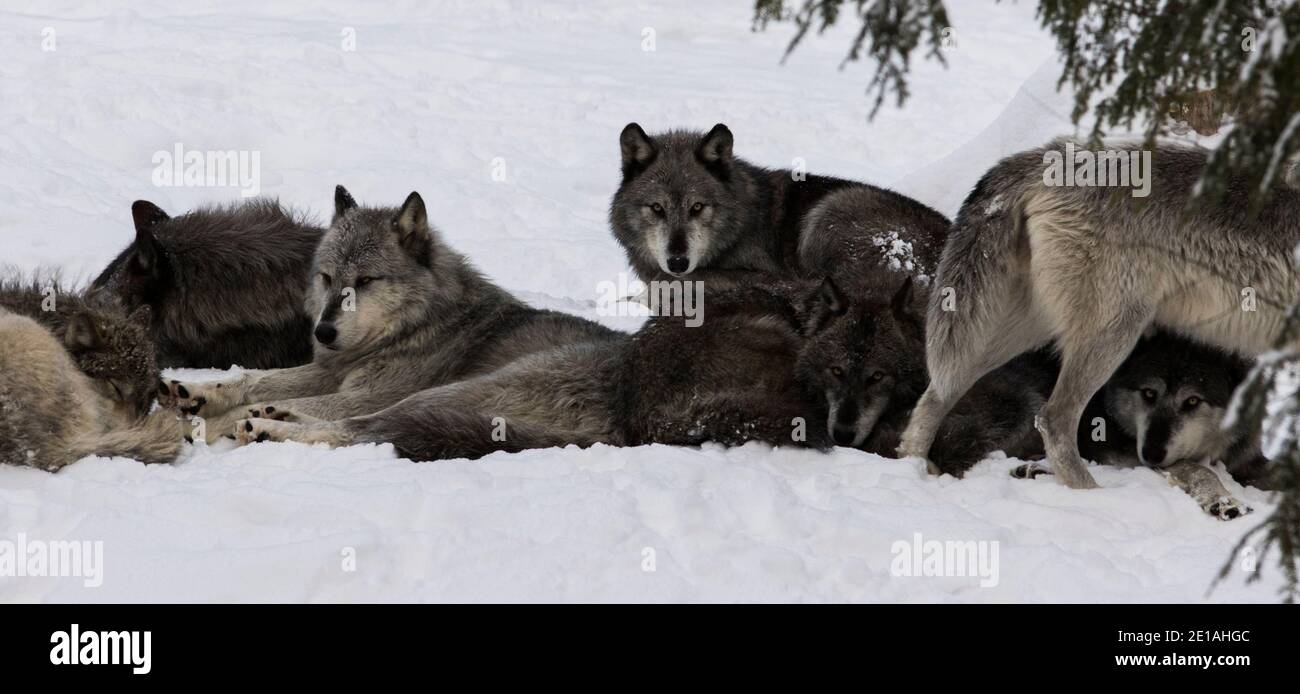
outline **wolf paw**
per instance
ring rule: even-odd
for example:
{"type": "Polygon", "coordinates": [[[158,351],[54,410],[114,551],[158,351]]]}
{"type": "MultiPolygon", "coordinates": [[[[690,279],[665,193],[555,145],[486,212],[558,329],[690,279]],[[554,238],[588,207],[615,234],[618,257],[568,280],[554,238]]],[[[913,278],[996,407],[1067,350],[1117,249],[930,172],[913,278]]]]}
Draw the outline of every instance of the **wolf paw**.
{"type": "Polygon", "coordinates": [[[1013,468],[1010,472],[1011,476],[1020,479],[1034,479],[1041,475],[1048,475],[1052,474],[1051,470],[1044,466],[1037,463],[1026,463],[1013,468]]]}
{"type": "Polygon", "coordinates": [[[235,424],[234,438],[239,446],[268,441],[289,441],[288,431],[293,425],[278,420],[259,418],[239,419],[235,424]]]}
{"type": "Polygon", "coordinates": [[[159,381],[158,392],[158,400],[163,407],[177,410],[186,415],[202,415],[206,416],[226,411],[235,404],[233,400],[238,398],[234,382],[209,382],[195,383],[183,382],[173,379],[159,381]]]}
{"type": "Polygon", "coordinates": [[[1228,521],[1253,512],[1253,509],[1235,498],[1225,496],[1216,498],[1207,504],[1203,505],[1203,509],[1211,515],[1221,520],[1228,521]]]}

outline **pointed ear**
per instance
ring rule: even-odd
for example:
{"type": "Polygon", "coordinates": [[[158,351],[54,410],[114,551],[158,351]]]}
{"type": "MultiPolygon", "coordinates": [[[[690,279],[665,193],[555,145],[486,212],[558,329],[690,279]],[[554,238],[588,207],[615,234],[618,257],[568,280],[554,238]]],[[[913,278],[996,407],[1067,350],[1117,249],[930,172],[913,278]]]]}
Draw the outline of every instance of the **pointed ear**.
{"type": "Polygon", "coordinates": [[[72,351],[80,351],[94,349],[103,344],[103,336],[93,318],[90,314],[82,312],[71,316],[65,329],[64,338],[65,345],[72,351]]]}
{"type": "Polygon", "coordinates": [[[625,182],[634,178],[653,162],[658,152],[657,146],[654,142],[636,122],[626,125],[620,136],[620,147],[622,159],[622,171],[625,182]]]}
{"type": "Polygon", "coordinates": [[[725,177],[730,171],[733,160],[733,149],[734,139],[730,130],[724,124],[718,123],[698,142],[696,150],[696,157],[704,165],[717,174],[725,177]]]}
{"type": "Polygon", "coordinates": [[[900,319],[912,319],[916,318],[913,311],[914,293],[913,277],[909,275],[902,283],[891,299],[891,309],[894,315],[900,319]]]}
{"type": "Polygon", "coordinates": [[[425,205],[418,192],[412,192],[403,204],[393,221],[393,229],[397,236],[398,243],[410,256],[423,265],[428,266],[430,260],[429,255],[432,244],[425,205]]]}
{"type": "Polygon", "coordinates": [[[349,210],[356,208],[358,206],[356,202],[347,190],[341,185],[336,185],[334,200],[335,206],[334,217],[337,218],[349,210]]]}
{"type": "Polygon", "coordinates": [[[847,312],[848,302],[846,297],[830,277],[826,277],[814,292],[810,294],[805,302],[803,328],[805,337],[810,337],[817,334],[836,318],[843,315],[847,312]]]}
{"type": "Polygon", "coordinates": [[[823,281],[818,290],[817,298],[828,312],[834,315],[843,315],[847,308],[847,302],[842,292],[828,275],[823,281]]]}
{"type": "Polygon", "coordinates": [[[132,205],[132,215],[136,233],[132,256],[128,264],[129,271],[134,275],[152,277],[158,275],[158,266],[162,256],[162,249],[154,232],[157,225],[171,218],[163,210],[153,203],[145,200],[137,200],[132,205]]]}

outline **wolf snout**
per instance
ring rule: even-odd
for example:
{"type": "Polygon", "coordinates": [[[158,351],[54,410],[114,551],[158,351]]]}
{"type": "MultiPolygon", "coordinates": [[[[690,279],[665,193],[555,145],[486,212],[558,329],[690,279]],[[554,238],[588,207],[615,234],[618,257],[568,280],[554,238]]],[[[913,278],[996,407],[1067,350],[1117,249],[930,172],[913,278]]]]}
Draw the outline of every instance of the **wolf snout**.
{"type": "Polygon", "coordinates": [[[321,322],[315,327],[314,334],[315,339],[323,345],[327,346],[333,344],[337,337],[337,330],[332,323],[321,322]]]}
{"type": "Polygon", "coordinates": [[[832,429],[832,437],[836,445],[846,447],[852,447],[856,438],[856,433],[855,429],[837,424],[832,429]]]}
{"type": "Polygon", "coordinates": [[[673,255],[668,258],[666,262],[669,272],[676,274],[683,274],[687,272],[690,266],[689,258],[683,255],[673,255]]]}
{"type": "Polygon", "coordinates": [[[1141,453],[1142,460],[1147,466],[1157,467],[1163,465],[1167,456],[1167,450],[1164,446],[1149,443],[1142,446],[1141,453]]]}

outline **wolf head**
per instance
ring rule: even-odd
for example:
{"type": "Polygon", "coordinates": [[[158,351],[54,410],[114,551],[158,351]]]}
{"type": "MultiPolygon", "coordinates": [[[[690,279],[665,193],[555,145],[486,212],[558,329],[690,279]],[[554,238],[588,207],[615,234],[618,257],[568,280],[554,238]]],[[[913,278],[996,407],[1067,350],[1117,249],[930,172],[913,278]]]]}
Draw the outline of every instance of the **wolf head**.
{"type": "Polygon", "coordinates": [[[808,339],[797,360],[796,371],[799,380],[810,392],[823,394],[828,406],[827,430],[836,444],[848,447],[861,447],[886,413],[912,407],[927,385],[924,345],[924,312],[919,309],[911,278],[902,279],[888,301],[864,301],[846,297],[829,278],[806,302],[804,329],[808,339]]]}
{"type": "Polygon", "coordinates": [[[112,403],[116,414],[128,420],[147,414],[151,407],[159,380],[150,329],[151,309],[147,306],[141,306],[128,315],[115,301],[92,297],[69,316],[61,336],[65,346],[79,367],[90,379],[100,394],[112,403]]]}
{"type": "Polygon", "coordinates": [[[615,235],[638,270],[654,268],[674,276],[682,276],[707,265],[739,240],[753,207],[749,181],[733,152],[733,136],[726,126],[718,123],[707,133],[673,131],[652,137],[633,122],[621,132],[622,182],[611,204],[611,224],[615,235]]]}
{"type": "Polygon", "coordinates": [[[313,277],[307,297],[307,309],[314,322],[313,332],[318,352],[348,352],[372,348],[424,318],[430,298],[447,290],[448,277],[438,277],[439,263],[448,252],[438,241],[428,221],[425,205],[418,193],[412,192],[400,208],[361,208],[342,186],[335,188],[335,213],[330,227],[317,250],[313,265],[313,277]]]}
{"type": "Polygon", "coordinates": [[[1136,441],[1139,460],[1148,467],[1161,468],[1180,462],[1208,460],[1221,455],[1231,442],[1230,435],[1221,428],[1221,422],[1236,386],[1245,378],[1250,366],[1240,358],[1168,333],[1158,333],[1142,340],[1104,388],[1105,410],[1136,441]]]}

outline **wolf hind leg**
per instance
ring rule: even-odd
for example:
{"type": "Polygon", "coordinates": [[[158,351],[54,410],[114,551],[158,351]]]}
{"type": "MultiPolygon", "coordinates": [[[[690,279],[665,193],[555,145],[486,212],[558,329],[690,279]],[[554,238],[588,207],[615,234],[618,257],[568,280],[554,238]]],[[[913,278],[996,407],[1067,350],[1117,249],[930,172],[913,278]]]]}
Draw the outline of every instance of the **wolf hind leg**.
{"type": "MultiPolygon", "coordinates": [[[[945,310],[942,295],[930,305],[927,323],[927,362],[930,380],[909,421],[898,449],[899,456],[926,459],[944,418],[979,379],[1021,354],[1040,347],[1052,339],[1050,328],[1031,304],[1030,296],[1021,282],[1006,278],[988,283],[986,291],[975,297],[956,297],[956,301],[979,302],[978,308],[967,307],[952,311],[945,310]]],[[[932,474],[939,474],[939,469],[931,461],[927,467],[932,474]]]]}

